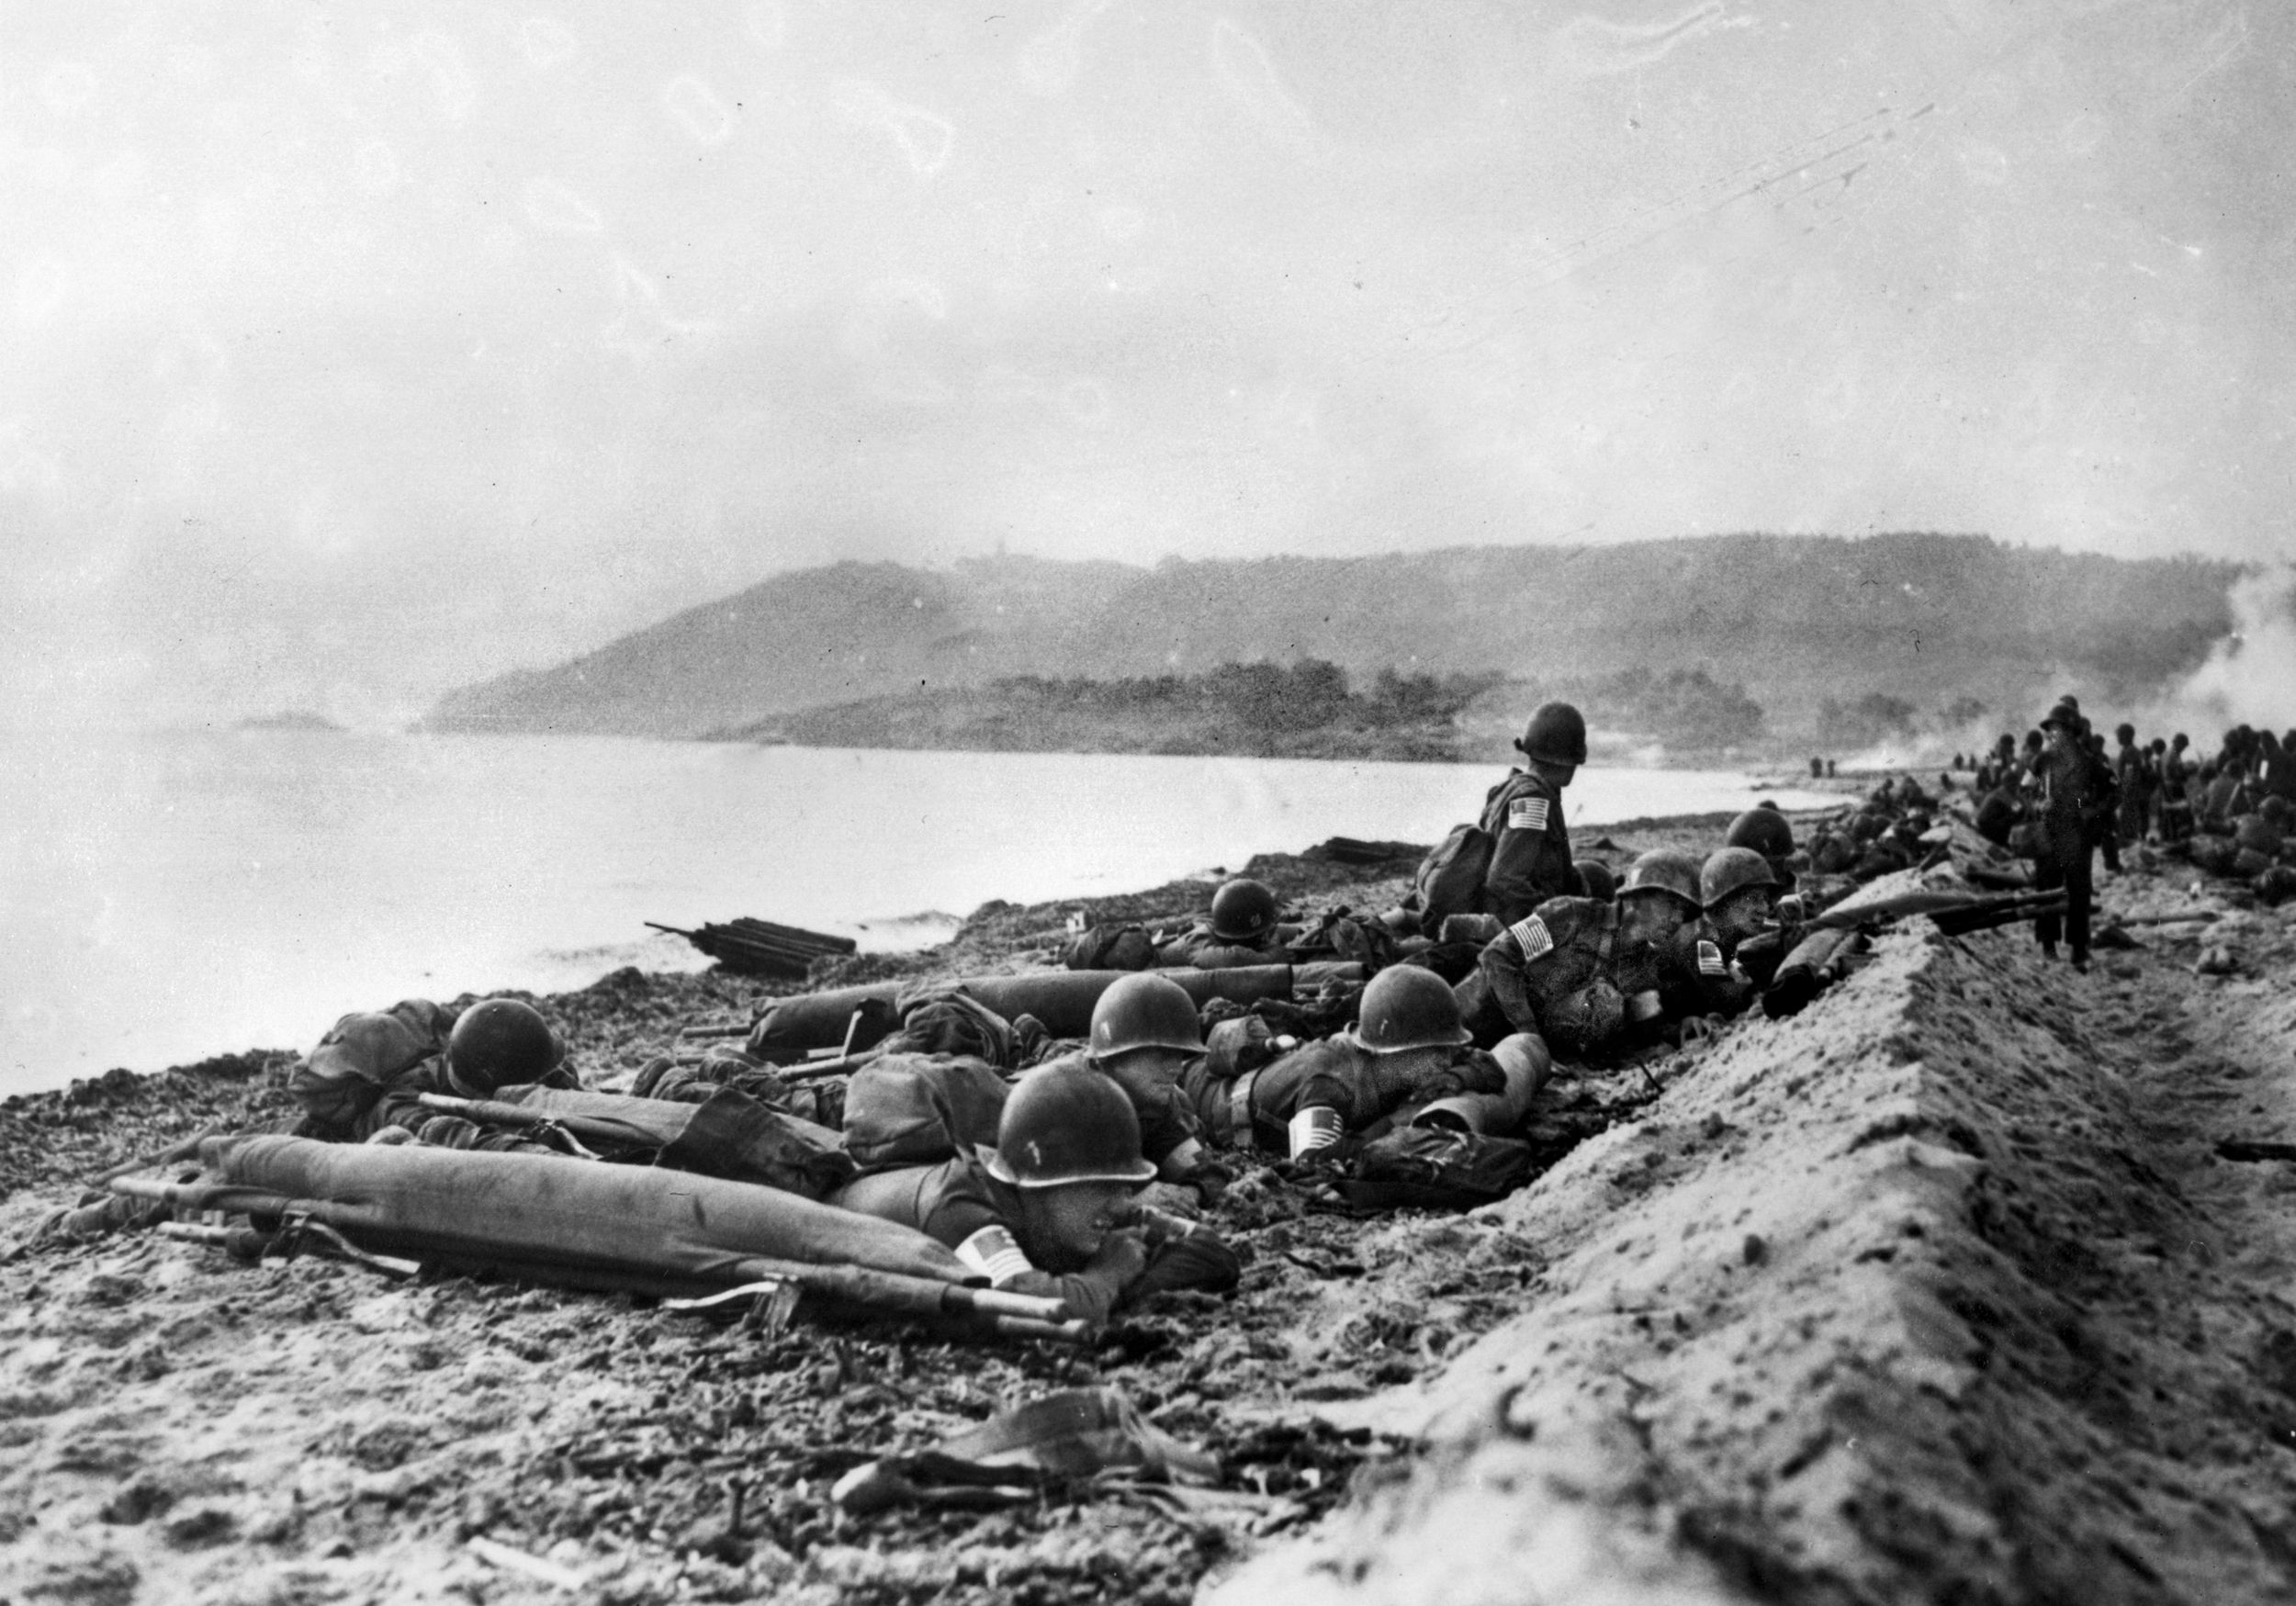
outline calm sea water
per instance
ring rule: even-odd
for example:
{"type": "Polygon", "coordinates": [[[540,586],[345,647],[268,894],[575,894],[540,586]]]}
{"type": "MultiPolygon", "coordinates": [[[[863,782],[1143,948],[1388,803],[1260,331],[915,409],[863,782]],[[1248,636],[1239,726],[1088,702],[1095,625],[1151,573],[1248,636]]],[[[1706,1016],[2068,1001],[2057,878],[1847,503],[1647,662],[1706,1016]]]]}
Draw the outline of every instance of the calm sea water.
{"type": "MultiPolygon", "coordinates": [[[[1476,810],[1497,768],[1239,759],[845,751],[593,738],[433,736],[233,732],[0,737],[0,1094],[52,1086],[120,1064],[142,1071],[250,1047],[307,1048],[344,1010],[473,990],[578,987],[621,965],[687,971],[708,963],[681,940],[647,932],[646,920],[685,927],[746,915],[850,935],[876,949],[940,940],[960,915],[994,897],[1025,902],[1139,888],[1339,835],[1427,841],[1476,810]]],[[[1585,769],[1569,794],[1573,825],[1744,805],[1750,782],[1734,773],[1585,769]]]]}

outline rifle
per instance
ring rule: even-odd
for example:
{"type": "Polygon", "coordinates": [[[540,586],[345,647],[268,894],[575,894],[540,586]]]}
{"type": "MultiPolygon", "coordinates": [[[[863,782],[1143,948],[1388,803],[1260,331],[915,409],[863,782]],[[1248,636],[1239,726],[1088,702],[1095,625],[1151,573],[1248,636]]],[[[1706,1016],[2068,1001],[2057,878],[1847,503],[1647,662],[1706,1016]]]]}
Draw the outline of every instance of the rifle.
{"type": "Polygon", "coordinates": [[[1908,893],[1850,909],[1831,909],[1805,925],[1803,939],[1782,963],[1762,996],[1763,1013],[1773,1019],[1798,1014],[1829,984],[1857,964],[1871,937],[1885,926],[1908,915],[1927,915],[1942,936],[1957,937],[2054,913],[2064,914],[2068,904],[2061,889],[2044,893],[1982,896],[1938,892],[1908,893]]]}
{"type": "Polygon", "coordinates": [[[513,1127],[535,1130],[538,1137],[562,1136],[577,1157],[597,1159],[603,1157],[585,1145],[591,1141],[624,1149],[661,1147],[658,1135],[607,1117],[551,1113],[514,1104],[492,1100],[478,1100],[425,1092],[417,1095],[422,1106],[483,1125],[513,1127]]]}
{"type": "Polygon", "coordinates": [[[1961,929],[1984,928],[1968,921],[1998,914],[2011,920],[2031,916],[2032,904],[2061,899],[2062,892],[2014,892],[1993,894],[1927,890],[1912,891],[1848,907],[1836,905],[1806,923],[1805,929],[1872,928],[1907,915],[1928,915],[1943,929],[1950,919],[1961,929]]]}
{"type": "Polygon", "coordinates": [[[746,1039],[754,1028],[754,1020],[737,1023],[711,1023],[690,1025],[681,1028],[679,1037],[688,1039],[746,1039]]]}
{"type": "MultiPolygon", "coordinates": [[[[1058,1299],[944,1282],[863,1266],[743,1256],[715,1270],[732,1286],[780,1282],[814,1295],[883,1313],[984,1324],[1003,1336],[1043,1338],[1073,1343],[1087,1342],[1090,1330],[1058,1299]]],[[[355,1207],[327,1199],[294,1199],[259,1188],[227,1183],[170,1184],[149,1178],[121,1177],[110,1182],[111,1191],[192,1210],[217,1210],[279,1220],[295,1231],[379,1270],[417,1264],[359,1244],[353,1234],[366,1235],[355,1207]]],[[[666,1296],[692,1295],[692,1282],[648,1276],[644,1266],[528,1261],[486,1262],[532,1280],[666,1296]]],[[[404,1250],[425,1257],[469,1262],[479,1257],[470,1244],[433,1245],[414,1235],[388,1235],[383,1250],[404,1250]]],[[[231,1248],[230,1230],[179,1223],[201,1229],[170,1235],[231,1248]]]]}

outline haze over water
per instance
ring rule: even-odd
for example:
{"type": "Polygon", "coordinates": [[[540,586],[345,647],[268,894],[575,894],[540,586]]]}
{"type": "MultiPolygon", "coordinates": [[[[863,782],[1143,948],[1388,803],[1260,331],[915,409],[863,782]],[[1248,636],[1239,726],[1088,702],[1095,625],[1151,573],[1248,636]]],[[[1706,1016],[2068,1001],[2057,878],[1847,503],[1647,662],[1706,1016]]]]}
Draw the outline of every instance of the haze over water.
{"type": "MultiPolygon", "coordinates": [[[[341,1012],[469,991],[577,988],[620,966],[691,971],[709,962],[680,938],[647,932],[646,920],[686,927],[748,915],[855,936],[868,949],[940,940],[958,915],[992,898],[1028,902],[1138,889],[1339,835],[1428,842],[1476,810],[1498,767],[1211,758],[827,750],[591,738],[180,732],[140,736],[0,735],[0,1095],[56,1085],[121,1064],[141,1072],[246,1048],[308,1049],[341,1012]]],[[[1592,768],[1569,794],[1574,827],[1642,815],[1736,808],[1751,800],[1748,779],[1732,773],[1592,768]]]]}

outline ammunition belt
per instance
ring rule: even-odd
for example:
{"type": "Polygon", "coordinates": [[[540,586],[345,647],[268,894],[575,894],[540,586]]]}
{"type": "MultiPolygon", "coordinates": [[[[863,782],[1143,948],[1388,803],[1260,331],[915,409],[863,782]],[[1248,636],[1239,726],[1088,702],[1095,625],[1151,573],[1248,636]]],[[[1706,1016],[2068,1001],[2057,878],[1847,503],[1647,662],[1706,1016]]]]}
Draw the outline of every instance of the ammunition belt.
{"type": "Polygon", "coordinates": [[[1223,1106],[1225,1120],[1216,1137],[1223,1146],[1233,1148],[1250,1148],[1254,1141],[1254,1124],[1252,1094],[1260,1072],[1256,1069],[1235,1077],[1231,1083],[1226,1102],[1223,1106]]]}

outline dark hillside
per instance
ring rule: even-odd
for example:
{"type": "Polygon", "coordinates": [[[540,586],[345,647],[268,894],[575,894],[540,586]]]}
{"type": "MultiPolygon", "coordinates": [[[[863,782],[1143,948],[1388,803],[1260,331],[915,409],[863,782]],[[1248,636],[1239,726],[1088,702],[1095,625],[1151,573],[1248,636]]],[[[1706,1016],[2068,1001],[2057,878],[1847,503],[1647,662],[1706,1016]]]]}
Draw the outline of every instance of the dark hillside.
{"type": "Polygon", "coordinates": [[[2192,668],[2232,624],[2225,597],[2235,566],[2185,558],[2140,562],[2006,546],[1983,537],[1900,533],[1860,539],[1744,534],[1594,547],[1484,547],[1367,557],[1165,562],[1152,568],[1007,557],[965,560],[944,571],[853,563],[780,576],[547,670],[512,674],[449,694],[424,722],[433,729],[587,732],[681,736],[760,724],[795,710],[1026,676],[1108,679],[1207,671],[1222,663],[1328,658],[1365,683],[1386,667],[1408,673],[1496,673],[1539,684],[1704,668],[1717,683],[1742,684],[1781,736],[1816,729],[1823,703],[1891,694],[1930,714],[1967,698],[1998,711],[2076,685],[2119,702],[2192,668]]]}

